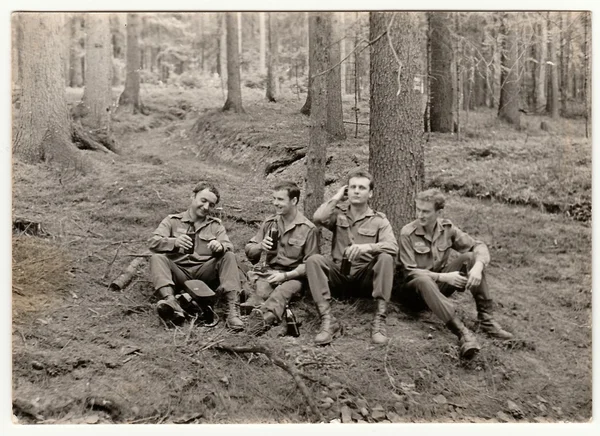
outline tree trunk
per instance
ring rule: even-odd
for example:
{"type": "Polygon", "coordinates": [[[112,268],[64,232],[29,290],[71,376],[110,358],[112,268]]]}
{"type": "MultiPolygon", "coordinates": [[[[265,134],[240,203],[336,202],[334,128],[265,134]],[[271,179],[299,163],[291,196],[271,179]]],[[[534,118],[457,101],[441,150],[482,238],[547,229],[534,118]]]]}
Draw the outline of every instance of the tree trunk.
{"type": "Polygon", "coordinates": [[[590,54],[590,43],[588,40],[590,33],[590,20],[591,16],[589,12],[586,12],[583,19],[584,21],[584,62],[583,93],[585,105],[585,133],[587,139],[591,134],[589,120],[591,116],[591,102],[590,95],[591,97],[590,80],[590,64],[589,60],[590,54]]]}
{"type": "Polygon", "coordinates": [[[13,139],[13,150],[16,156],[26,162],[35,163],[43,161],[52,161],[61,166],[67,166],[76,163],[75,150],[70,139],[71,124],[67,106],[63,72],[64,58],[66,54],[63,28],[63,18],[62,14],[38,13],[21,13],[19,17],[23,30],[21,90],[21,104],[17,116],[15,133],[13,139]]]}
{"type": "Polygon", "coordinates": [[[238,11],[236,15],[237,19],[237,43],[239,64],[243,63],[243,57],[242,30],[242,13],[238,11]]]}
{"type": "Polygon", "coordinates": [[[140,60],[140,53],[138,40],[139,32],[139,14],[127,13],[127,46],[126,69],[126,78],[124,90],[120,96],[119,101],[119,107],[131,107],[134,114],[138,113],[141,109],[140,94],[140,78],[139,71],[141,67],[140,60]]]}
{"type": "Polygon", "coordinates": [[[549,12],[548,13],[547,23],[548,31],[548,79],[547,100],[546,111],[551,117],[555,119],[559,117],[559,96],[558,77],[556,53],[556,30],[551,22],[549,12]]]}
{"type": "Polygon", "coordinates": [[[398,236],[403,225],[415,218],[415,196],[422,188],[424,172],[424,159],[421,93],[413,91],[413,78],[424,73],[419,68],[418,54],[420,46],[418,20],[414,13],[398,12],[370,12],[370,40],[374,40],[388,29],[390,19],[394,20],[389,32],[371,45],[370,100],[369,167],[375,181],[375,189],[373,199],[373,206],[386,214],[392,225],[394,232],[398,236]],[[396,54],[390,49],[390,38],[396,54]],[[398,65],[397,57],[403,65],[398,65]],[[397,71],[401,68],[399,77],[397,71]]]}
{"type": "Polygon", "coordinates": [[[517,56],[517,46],[515,25],[513,21],[514,13],[504,13],[501,20],[501,31],[504,36],[503,40],[501,58],[501,84],[498,116],[502,119],[516,126],[520,126],[519,97],[519,86],[517,56]]]}
{"type": "Polygon", "coordinates": [[[81,59],[84,53],[83,41],[81,35],[81,31],[82,19],[81,14],[72,14],[70,21],[70,29],[69,54],[70,58],[69,67],[69,86],[74,87],[83,87],[83,75],[81,59]]]}
{"type": "Polygon", "coordinates": [[[431,30],[430,34],[431,40],[431,65],[430,98],[430,121],[431,131],[436,132],[453,132],[454,117],[453,98],[454,92],[452,68],[453,51],[452,44],[452,39],[450,30],[451,20],[451,14],[447,12],[428,12],[430,20],[431,30]]]}
{"type": "Polygon", "coordinates": [[[569,33],[567,29],[568,24],[567,22],[567,12],[562,12],[559,19],[560,29],[560,104],[560,112],[563,117],[567,114],[567,109],[569,72],[568,68],[569,58],[568,47],[569,33]]]}
{"type": "Polygon", "coordinates": [[[276,72],[276,66],[278,58],[278,33],[276,12],[270,12],[267,17],[268,39],[267,64],[266,99],[271,102],[276,102],[277,94],[277,88],[278,78],[276,72]]]}
{"type": "Polygon", "coordinates": [[[222,79],[226,81],[228,76],[227,71],[227,27],[226,22],[228,13],[222,13],[221,18],[219,23],[220,29],[219,40],[218,65],[217,67],[218,73],[222,79]]]}
{"type": "Polygon", "coordinates": [[[303,115],[310,115],[311,111],[312,95],[312,76],[316,70],[313,65],[313,61],[312,57],[313,55],[314,39],[315,25],[314,21],[315,17],[315,13],[307,13],[308,19],[308,58],[309,62],[308,75],[308,88],[307,97],[305,102],[300,111],[303,115]]]}
{"type": "MultiPolygon", "coordinates": [[[[339,23],[340,29],[337,33],[340,39],[340,59],[346,58],[346,35],[345,12],[339,12],[339,23]]],[[[345,61],[340,64],[341,91],[343,96],[347,94],[347,90],[346,69],[347,62],[345,61]]]]}
{"type": "Polygon", "coordinates": [[[265,23],[267,18],[270,22],[270,17],[272,13],[268,13],[268,19],[267,17],[267,13],[263,12],[259,12],[259,36],[260,40],[259,51],[259,66],[261,74],[265,74],[267,66],[266,65],[266,27],[265,23]]]}
{"type": "Polygon", "coordinates": [[[222,110],[226,112],[230,110],[237,113],[245,113],[242,104],[240,70],[238,46],[238,31],[235,13],[227,13],[226,17],[227,37],[227,71],[228,75],[227,86],[227,98],[222,110]]]}
{"type": "Polygon", "coordinates": [[[547,41],[547,33],[545,19],[535,23],[535,41],[533,45],[534,58],[533,67],[533,111],[536,113],[545,108],[546,102],[545,88],[546,84],[546,63],[547,41]]]}
{"type": "MultiPolygon", "coordinates": [[[[312,76],[311,85],[311,91],[312,99],[310,115],[310,136],[306,159],[306,166],[304,214],[310,219],[323,201],[325,181],[326,158],[328,137],[326,126],[327,120],[328,82],[326,74],[312,76]]],[[[313,36],[313,42],[311,46],[311,59],[310,69],[315,72],[325,71],[329,66],[329,51],[327,47],[330,41],[331,24],[324,13],[311,13],[310,18],[314,26],[309,30],[313,36]]]]}
{"type": "Polygon", "coordinates": [[[86,81],[81,106],[82,124],[91,129],[96,130],[107,137],[111,137],[111,127],[110,118],[112,107],[112,92],[111,85],[112,65],[111,61],[112,57],[109,21],[109,14],[103,13],[89,13],[86,17],[86,81]]]}
{"type": "Polygon", "coordinates": [[[12,85],[14,89],[20,88],[20,84],[22,75],[22,63],[23,41],[23,33],[21,19],[20,20],[21,14],[17,13],[12,15],[11,52],[11,61],[12,85]]]}
{"type": "Polygon", "coordinates": [[[329,53],[329,71],[327,74],[328,86],[327,127],[326,125],[330,140],[342,140],[346,139],[346,134],[343,122],[343,114],[341,88],[340,48],[340,43],[341,35],[338,17],[338,14],[334,12],[323,13],[325,20],[329,23],[330,29],[330,41],[328,45],[329,53]]]}

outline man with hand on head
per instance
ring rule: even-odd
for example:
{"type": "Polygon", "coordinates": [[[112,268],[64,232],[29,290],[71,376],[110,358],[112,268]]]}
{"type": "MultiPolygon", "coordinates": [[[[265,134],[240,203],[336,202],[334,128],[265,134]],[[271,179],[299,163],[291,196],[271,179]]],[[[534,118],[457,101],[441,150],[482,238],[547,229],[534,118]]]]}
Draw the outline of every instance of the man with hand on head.
{"type": "Polygon", "coordinates": [[[394,272],[394,259],[397,255],[398,247],[391,225],[384,214],[371,209],[367,203],[373,194],[374,185],[372,176],[364,170],[356,169],[349,173],[346,184],[328,201],[320,206],[315,213],[313,220],[315,224],[323,226],[333,232],[332,247],[332,259],[327,258],[319,254],[311,256],[306,263],[307,275],[310,289],[321,319],[321,328],[315,339],[315,344],[322,345],[329,344],[340,330],[341,326],[332,314],[330,305],[332,293],[353,296],[374,298],[376,302],[376,312],[371,331],[372,342],[376,344],[385,344],[387,340],[385,329],[386,306],[391,296],[394,272]],[[347,200],[349,204],[339,204],[347,200]]]}
{"type": "Polygon", "coordinates": [[[474,297],[482,330],[493,338],[510,339],[514,336],[503,329],[493,318],[493,303],[484,272],[490,260],[489,251],[484,243],[473,238],[458,228],[449,220],[441,217],[445,204],[445,198],[438,189],[429,189],[418,194],[416,198],[416,220],[404,226],[401,231],[399,257],[405,274],[404,283],[401,289],[403,296],[408,300],[415,295],[431,309],[459,339],[461,357],[471,358],[479,351],[480,347],[474,335],[456,315],[454,305],[448,298],[456,290],[469,290],[474,297]],[[454,260],[449,261],[451,248],[460,253],[454,260]],[[461,275],[459,271],[463,265],[467,266],[465,276],[461,275]]]}
{"type": "Polygon", "coordinates": [[[247,276],[255,285],[255,290],[241,307],[251,311],[247,322],[249,331],[257,335],[263,333],[274,324],[281,322],[285,308],[293,296],[300,293],[306,272],[304,261],[310,256],[319,252],[316,226],[297,210],[301,191],[296,184],[291,182],[281,182],[273,188],[272,198],[275,214],[266,218],[256,234],[245,247],[246,256],[254,264],[260,262],[261,254],[265,253],[265,263],[262,271],[250,271],[247,276]]]}
{"type": "Polygon", "coordinates": [[[233,252],[233,247],[220,220],[209,215],[221,198],[218,189],[210,182],[202,181],[194,187],[189,208],[185,212],[167,216],[158,226],[150,240],[150,250],[155,253],[150,260],[150,272],[156,292],[161,299],[157,305],[158,314],[163,319],[177,324],[185,321],[184,312],[175,298],[175,293],[179,292],[185,281],[196,279],[205,283],[214,290],[218,287],[226,294],[228,306],[227,325],[234,330],[241,330],[244,326],[239,314],[239,293],[241,287],[237,261],[233,252]]]}

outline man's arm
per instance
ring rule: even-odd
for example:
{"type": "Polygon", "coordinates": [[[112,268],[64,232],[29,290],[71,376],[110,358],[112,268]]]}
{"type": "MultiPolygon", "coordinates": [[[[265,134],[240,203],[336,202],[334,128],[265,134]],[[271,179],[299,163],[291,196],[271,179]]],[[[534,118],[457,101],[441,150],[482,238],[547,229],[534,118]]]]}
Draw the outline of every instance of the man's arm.
{"type": "Polygon", "coordinates": [[[452,237],[453,243],[452,248],[461,253],[472,251],[474,255],[474,263],[480,262],[482,268],[487,267],[490,261],[490,255],[487,246],[481,241],[475,239],[455,226],[453,224],[453,232],[452,237]]]}
{"type": "Polygon", "coordinates": [[[315,212],[313,218],[313,223],[324,227],[332,231],[335,229],[337,217],[338,211],[337,213],[336,207],[339,201],[340,201],[344,198],[346,186],[342,186],[338,191],[330,200],[320,206],[315,212]]]}
{"type": "Polygon", "coordinates": [[[169,217],[165,217],[159,225],[157,229],[153,232],[153,236],[149,239],[149,249],[153,252],[158,253],[162,253],[171,252],[175,251],[175,242],[176,238],[172,236],[172,230],[171,221],[169,217]]]}
{"type": "Polygon", "coordinates": [[[259,262],[262,250],[261,245],[260,245],[265,236],[265,222],[264,220],[258,231],[254,237],[246,244],[245,248],[245,252],[248,259],[253,265],[259,262]]]}
{"type": "Polygon", "coordinates": [[[379,242],[370,244],[371,248],[371,253],[376,254],[382,253],[386,253],[391,255],[396,256],[398,252],[398,244],[389,221],[387,218],[384,218],[382,225],[378,231],[379,233],[379,242]]]}
{"type": "Polygon", "coordinates": [[[229,239],[225,229],[223,225],[219,222],[217,222],[215,232],[216,240],[223,246],[224,252],[233,251],[234,247],[229,239]]]}

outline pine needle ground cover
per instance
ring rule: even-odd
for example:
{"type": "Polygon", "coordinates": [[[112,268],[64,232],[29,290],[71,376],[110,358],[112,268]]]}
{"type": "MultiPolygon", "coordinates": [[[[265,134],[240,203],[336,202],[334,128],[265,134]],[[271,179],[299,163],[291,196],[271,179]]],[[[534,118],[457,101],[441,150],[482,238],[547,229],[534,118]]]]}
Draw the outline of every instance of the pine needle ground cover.
{"type": "MultiPolygon", "coordinates": [[[[261,92],[244,89],[246,116],[215,112],[221,95],[214,90],[185,90],[146,87],[150,115],[120,115],[113,123],[119,139],[119,156],[90,152],[90,168],[83,176],[13,162],[13,214],[44,224],[48,237],[13,234],[13,411],[20,423],[281,423],[341,420],[345,422],[526,422],[587,421],[591,416],[591,227],[559,209],[551,213],[535,203],[573,203],[589,198],[591,143],[582,137],[576,120],[568,120],[552,134],[540,131],[534,118],[527,130],[517,132],[495,121],[492,112],[473,113],[459,143],[453,135],[432,135],[426,146],[426,182],[450,190],[446,214],[463,229],[488,243],[493,258],[487,274],[496,300],[498,320],[520,339],[507,346],[476,333],[484,348],[474,361],[461,362],[453,335],[428,312],[411,313],[393,304],[386,322],[390,345],[374,348],[368,339],[373,309],[370,301],[340,301],[333,304],[333,314],[345,324],[345,334],[330,346],[316,349],[311,340],[318,328],[318,315],[308,295],[294,303],[302,325],[300,338],[281,337],[281,327],[258,339],[227,332],[221,324],[212,330],[189,323],[178,329],[166,329],[156,314],[146,267],[122,293],[107,288],[136,255],[147,253],[146,240],[164,215],[186,209],[193,184],[199,179],[215,180],[221,188],[223,218],[241,263],[245,261],[242,248],[270,209],[270,184],[279,179],[304,180],[302,157],[266,175],[265,169],[271,162],[291,156],[308,143],[308,119],[298,114],[300,103],[291,95],[276,104],[263,102],[261,92]],[[268,347],[272,355],[297,368],[321,417],[315,414],[291,377],[263,354],[227,353],[217,348],[223,345],[268,347]],[[466,187],[473,186],[496,195],[469,195],[466,187]],[[507,198],[525,198],[531,201],[511,202],[507,198]],[[493,123],[496,135],[488,133],[493,123]]],[[[346,142],[333,144],[328,148],[327,196],[339,185],[347,168],[368,163],[368,130],[361,125],[355,139],[353,125],[346,142]]],[[[454,296],[469,326],[475,328],[475,306],[466,294],[454,296]]],[[[360,122],[369,122],[363,102],[360,122]]],[[[324,253],[330,235],[324,232],[324,253]]]]}

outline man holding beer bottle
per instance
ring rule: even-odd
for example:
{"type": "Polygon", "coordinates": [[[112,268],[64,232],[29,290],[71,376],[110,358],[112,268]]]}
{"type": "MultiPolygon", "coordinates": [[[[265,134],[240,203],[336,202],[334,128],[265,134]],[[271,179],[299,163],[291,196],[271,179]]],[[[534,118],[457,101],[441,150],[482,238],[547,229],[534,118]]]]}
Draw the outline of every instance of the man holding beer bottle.
{"type": "Polygon", "coordinates": [[[256,234],[245,247],[246,256],[254,264],[259,264],[248,275],[249,280],[255,284],[255,290],[240,307],[251,314],[247,322],[249,331],[254,334],[264,333],[274,324],[281,322],[287,305],[292,297],[302,290],[302,280],[305,276],[305,260],[310,256],[319,253],[316,226],[297,210],[300,196],[300,190],[296,184],[291,182],[282,182],[273,187],[272,202],[275,209],[275,214],[266,218],[256,234]]]}
{"type": "Polygon", "coordinates": [[[227,324],[231,329],[240,330],[244,327],[239,314],[239,294],[241,287],[237,261],[233,251],[233,247],[220,220],[210,215],[220,198],[219,192],[213,184],[203,180],[194,187],[190,206],[185,212],[167,216],[154,232],[150,240],[150,250],[155,253],[150,260],[150,268],[151,276],[156,292],[161,299],[157,304],[157,312],[162,319],[178,324],[185,320],[184,312],[175,298],[175,293],[180,291],[186,281],[194,279],[200,280],[213,289],[220,287],[226,295],[228,304],[227,324]]]}
{"type": "Polygon", "coordinates": [[[306,263],[307,276],[312,296],[317,306],[321,320],[321,328],[315,339],[315,343],[320,345],[329,344],[340,330],[341,326],[331,313],[330,303],[332,292],[336,293],[362,297],[373,297],[376,301],[376,313],[371,332],[372,343],[384,345],[387,341],[385,329],[386,306],[391,296],[394,271],[394,259],[397,254],[398,246],[390,223],[383,213],[373,211],[367,203],[372,196],[374,185],[372,176],[364,170],[356,169],[349,173],[346,184],[327,202],[321,205],[315,213],[313,221],[317,224],[325,227],[333,232],[332,249],[332,258],[328,259],[319,254],[311,256],[306,263]]]}
{"type": "Polygon", "coordinates": [[[514,336],[505,330],[494,320],[492,311],[493,303],[484,272],[490,260],[489,251],[484,243],[473,238],[458,228],[449,220],[441,217],[445,204],[445,199],[441,191],[434,188],[418,193],[416,200],[416,220],[404,226],[401,231],[399,256],[403,273],[400,297],[410,303],[425,303],[446,325],[459,339],[460,355],[465,358],[471,358],[479,351],[480,347],[474,335],[462,322],[455,312],[454,304],[448,297],[457,291],[469,290],[474,297],[482,330],[493,338],[510,339],[514,336]],[[455,259],[450,259],[451,248],[460,253],[455,259]]]}

